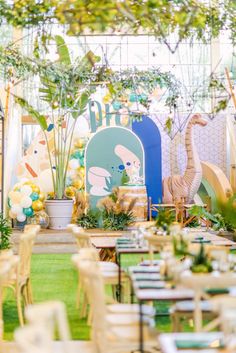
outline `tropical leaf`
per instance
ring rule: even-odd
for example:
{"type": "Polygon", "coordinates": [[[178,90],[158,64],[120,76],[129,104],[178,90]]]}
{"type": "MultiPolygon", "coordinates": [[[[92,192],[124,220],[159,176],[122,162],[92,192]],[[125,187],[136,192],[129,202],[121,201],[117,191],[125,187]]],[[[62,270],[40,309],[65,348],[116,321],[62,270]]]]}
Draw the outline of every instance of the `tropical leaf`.
{"type": "Polygon", "coordinates": [[[42,115],[37,111],[24,99],[18,96],[14,95],[14,99],[16,103],[20,105],[23,109],[27,110],[30,115],[34,118],[36,119],[36,120],[39,124],[42,129],[43,130],[47,130],[47,122],[45,116],[42,115]]]}
{"type": "Polygon", "coordinates": [[[96,63],[100,62],[101,58],[98,56],[96,56],[91,50],[89,51],[88,51],[82,59],[81,58],[80,65],[81,67],[85,67],[88,68],[88,67],[92,68],[94,67],[96,63]]]}
{"type": "Polygon", "coordinates": [[[64,40],[60,35],[56,35],[55,37],[55,41],[57,46],[57,51],[60,58],[60,62],[66,65],[71,65],[71,61],[69,51],[67,46],[64,40]]]}

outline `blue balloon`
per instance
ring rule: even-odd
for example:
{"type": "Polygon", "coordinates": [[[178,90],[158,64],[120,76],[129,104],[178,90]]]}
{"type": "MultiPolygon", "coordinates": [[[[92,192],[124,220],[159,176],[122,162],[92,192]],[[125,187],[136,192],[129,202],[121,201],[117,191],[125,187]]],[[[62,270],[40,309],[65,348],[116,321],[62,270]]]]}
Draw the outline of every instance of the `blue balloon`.
{"type": "Polygon", "coordinates": [[[48,133],[49,132],[54,128],[54,124],[51,123],[51,125],[50,123],[47,129],[48,133]]]}
{"type": "Polygon", "coordinates": [[[121,109],[122,105],[121,102],[118,101],[114,101],[112,104],[114,110],[118,110],[121,109]]]}
{"type": "Polygon", "coordinates": [[[148,97],[145,93],[141,93],[143,94],[139,95],[139,101],[143,100],[144,101],[145,101],[149,98],[148,97]]]}
{"type": "Polygon", "coordinates": [[[35,192],[33,192],[30,196],[30,198],[33,200],[31,201],[35,201],[39,199],[39,194],[35,192]]]}
{"type": "Polygon", "coordinates": [[[33,216],[34,212],[32,208],[33,207],[28,207],[30,208],[23,208],[23,213],[28,217],[29,217],[33,216]]]}
{"type": "Polygon", "coordinates": [[[132,102],[137,102],[138,101],[138,97],[136,93],[131,93],[129,97],[129,101],[132,102]]]}

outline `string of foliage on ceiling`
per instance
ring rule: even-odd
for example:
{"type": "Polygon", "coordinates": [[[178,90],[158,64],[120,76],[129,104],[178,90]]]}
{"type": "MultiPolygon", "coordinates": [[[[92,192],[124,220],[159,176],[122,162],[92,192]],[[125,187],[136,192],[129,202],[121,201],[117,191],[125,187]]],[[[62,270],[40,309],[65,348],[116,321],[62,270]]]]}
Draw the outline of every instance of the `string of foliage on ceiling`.
{"type": "Polygon", "coordinates": [[[68,26],[68,34],[73,35],[79,35],[88,31],[93,32],[117,31],[121,30],[136,34],[143,32],[152,34],[167,45],[171,52],[175,52],[180,42],[184,39],[193,37],[205,41],[218,36],[221,30],[225,29],[229,30],[232,43],[236,44],[236,4],[235,0],[222,0],[209,2],[209,3],[193,0],[92,0],[17,0],[9,2],[0,0],[0,23],[6,22],[16,27],[28,27],[42,25],[57,22],[68,26]],[[172,48],[168,38],[171,33],[177,34],[178,39],[172,48]]]}
{"type": "MultiPolygon", "coordinates": [[[[39,88],[39,99],[48,103],[53,110],[60,108],[62,115],[62,110],[76,115],[82,99],[84,107],[98,87],[106,88],[108,92],[106,99],[114,107],[114,114],[121,112],[129,115],[134,119],[138,119],[145,115],[154,115],[163,129],[165,129],[171,138],[183,130],[200,94],[203,97],[209,98],[210,90],[218,91],[221,97],[225,87],[212,76],[204,89],[204,92],[195,92],[197,96],[185,97],[183,84],[170,72],[163,72],[158,68],[150,68],[146,70],[130,69],[114,71],[107,64],[102,66],[100,57],[95,55],[90,51],[86,53],[84,59],[78,58],[72,62],[69,54],[69,50],[62,36],[49,36],[46,40],[41,37],[35,40],[33,53],[31,57],[23,55],[21,51],[15,46],[0,47],[0,68],[3,77],[16,85],[20,82],[40,76],[41,84],[39,88]],[[49,39],[54,41],[57,47],[59,59],[54,62],[46,59],[42,52],[47,53],[47,43],[49,39]],[[156,105],[153,110],[153,98],[154,92],[156,105]]],[[[34,116],[38,115],[31,106],[18,97],[17,102],[34,116]]],[[[218,100],[215,112],[225,109],[229,98],[218,100]]]]}

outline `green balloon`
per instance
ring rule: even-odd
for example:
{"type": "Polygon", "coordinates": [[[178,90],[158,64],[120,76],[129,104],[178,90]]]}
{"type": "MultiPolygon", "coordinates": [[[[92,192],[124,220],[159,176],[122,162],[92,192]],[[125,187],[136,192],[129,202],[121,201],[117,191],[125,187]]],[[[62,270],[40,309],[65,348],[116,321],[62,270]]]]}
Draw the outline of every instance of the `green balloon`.
{"type": "Polygon", "coordinates": [[[28,217],[29,217],[33,216],[34,212],[32,208],[33,207],[28,207],[30,208],[23,208],[23,213],[28,217]]]}

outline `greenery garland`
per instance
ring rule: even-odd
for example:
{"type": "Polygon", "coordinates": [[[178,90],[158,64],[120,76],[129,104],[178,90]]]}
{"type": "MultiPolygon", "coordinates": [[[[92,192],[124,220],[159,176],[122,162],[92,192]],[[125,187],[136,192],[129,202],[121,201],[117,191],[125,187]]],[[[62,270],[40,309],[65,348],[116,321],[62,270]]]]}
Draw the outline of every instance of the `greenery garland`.
{"type": "Polygon", "coordinates": [[[165,42],[169,49],[175,51],[179,42],[184,39],[194,37],[206,41],[213,37],[217,37],[222,29],[228,29],[233,43],[236,43],[236,5],[235,0],[225,0],[213,1],[209,5],[203,2],[195,0],[81,0],[16,0],[8,3],[4,0],[0,0],[0,24],[6,22],[14,26],[19,27],[39,26],[48,23],[55,23],[68,24],[68,34],[77,35],[84,33],[89,30],[92,32],[104,32],[108,30],[125,30],[131,33],[137,34],[141,32],[152,33],[157,38],[165,42]],[[177,45],[172,49],[166,38],[172,33],[178,34],[177,45]]]}
{"type": "MultiPolygon", "coordinates": [[[[91,52],[86,53],[87,61],[64,62],[60,60],[54,62],[44,59],[40,59],[38,52],[36,57],[29,57],[22,54],[16,46],[0,47],[0,69],[5,79],[10,80],[18,80],[22,81],[34,76],[38,76],[47,78],[47,83],[50,83],[51,91],[50,97],[47,96],[45,100],[49,102],[56,102],[59,100],[64,103],[62,108],[73,108],[74,97],[74,93],[80,87],[90,86],[91,93],[96,91],[97,85],[106,86],[109,91],[111,100],[114,102],[123,98],[129,99],[128,95],[132,93],[138,97],[133,97],[135,102],[137,98],[147,109],[150,103],[148,97],[156,87],[164,88],[167,92],[165,100],[166,106],[173,108],[177,107],[177,101],[180,95],[180,90],[181,84],[171,72],[163,72],[158,68],[151,68],[146,70],[130,69],[118,71],[113,71],[108,67],[104,65],[100,65],[100,57],[96,56],[91,52]],[[63,94],[61,89],[63,84],[63,94]],[[144,92],[141,96],[140,91],[144,92]]],[[[42,94],[40,98],[44,99],[45,88],[43,86],[40,90],[42,94]]],[[[61,37],[57,36],[54,38],[58,43],[61,37]]],[[[42,82],[45,83],[45,78],[42,82]]]]}

